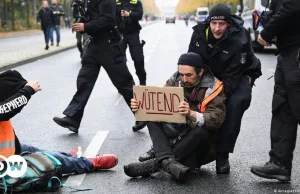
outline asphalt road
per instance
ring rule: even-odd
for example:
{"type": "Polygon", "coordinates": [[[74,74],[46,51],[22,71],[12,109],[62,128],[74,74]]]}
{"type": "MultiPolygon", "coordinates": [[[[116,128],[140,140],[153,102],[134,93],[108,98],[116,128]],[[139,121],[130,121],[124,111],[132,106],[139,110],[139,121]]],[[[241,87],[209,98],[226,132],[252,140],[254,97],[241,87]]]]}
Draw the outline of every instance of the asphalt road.
{"type": "MultiPolygon", "coordinates": [[[[297,147],[294,153],[294,158],[292,180],[290,184],[283,184],[276,181],[261,179],[251,174],[250,169],[251,165],[258,165],[267,162],[270,145],[270,128],[272,92],[274,83],[273,79],[267,80],[274,73],[276,59],[272,51],[256,54],[262,61],[263,76],[257,80],[256,85],[253,89],[253,96],[251,106],[246,112],[243,119],[240,135],[237,142],[234,154],[230,154],[231,175],[215,175],[215,162],[202,167],[198,174],[194,174],[186,184],[180,184],[172,181],[170,177],[161,172],[149,179],[131,179],[124,174],[123,165],[138,161],[138,156],[149,149],[151,145],[147,128],[136,133],[132,132],[131,127],[135,121],[131,112],[110,81],[104,69],[102,69],[95,87],[87,105],[79,134],[70,133],[67,129],[61,128],[52,121],[53,116],[62,116],[62,112],[71,99],[76,89],[76,78],[81,65],[78,51],[73,49],[14,69],[20,71],[27,80],[39,80],[43,90],[32,98],[28,106],[23,109],[22,113],[13,118],[14,129],[23,143],[28,143],[46,149],[63,151],[67,152],[80,145],[85,150],[98,131],[109,131],[108,135],[98,153],[113,153],[119,157],[119,163],[114,169],[88,174],[79,187],[83,188],[87,187],[94,189],[84,193],[153,193],[157,194],[168,193],[178,193],[182,194],[195,193],[275,193],[286,192],[300,193],[300,160],[299,137],[297,147]]],[[[188,28],[181,20],[174,25],[161,22],[144,27],[141,33],[141,38],[147,42],[144,48],[145,59],[148,76],[148,85],[162,85],[176,70],[178,57],[187,50],[192,32],[192,23],[188,28]]],[[[128,64],[133,76],[136,71],[130,58],[128,64]]],[[[62,189],[60,193],[68,193],[69,189],[62,189]]]]}

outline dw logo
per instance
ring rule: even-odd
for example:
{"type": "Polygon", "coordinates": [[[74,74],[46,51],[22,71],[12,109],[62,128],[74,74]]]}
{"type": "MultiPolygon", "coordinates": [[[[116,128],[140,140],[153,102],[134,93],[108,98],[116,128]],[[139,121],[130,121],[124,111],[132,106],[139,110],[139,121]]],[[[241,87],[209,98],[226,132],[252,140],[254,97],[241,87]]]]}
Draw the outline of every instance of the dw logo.
{"type": "Polygon", "coordinates": [[[0,156],[0,178],[1,178],[7,175],[13,178],[17,178],[20,177],[25,174],[25,173],[27,169],[27,163],[24,158],[18,155],[13,155],[7,158],[1,155],[0,156]]]}

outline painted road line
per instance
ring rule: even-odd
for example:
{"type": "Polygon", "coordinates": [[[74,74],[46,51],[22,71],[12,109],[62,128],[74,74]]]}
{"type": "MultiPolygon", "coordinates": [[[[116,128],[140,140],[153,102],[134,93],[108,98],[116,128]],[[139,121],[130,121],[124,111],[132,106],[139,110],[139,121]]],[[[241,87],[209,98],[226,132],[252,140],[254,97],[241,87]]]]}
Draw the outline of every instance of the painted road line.
{"type": "MultiPolygon", "coordinates": [[[[110,131],[98,131],[96,135],[94,137],[85,151],[83,155],[85,157],[95,157],[100,149],[109,132],[110,131]]],[[[84,179],[86,175],[86,173],[84,174],[74,175],[70,175],[65,183],[66,185],[71,186],[80,186],[84,179]]]]}

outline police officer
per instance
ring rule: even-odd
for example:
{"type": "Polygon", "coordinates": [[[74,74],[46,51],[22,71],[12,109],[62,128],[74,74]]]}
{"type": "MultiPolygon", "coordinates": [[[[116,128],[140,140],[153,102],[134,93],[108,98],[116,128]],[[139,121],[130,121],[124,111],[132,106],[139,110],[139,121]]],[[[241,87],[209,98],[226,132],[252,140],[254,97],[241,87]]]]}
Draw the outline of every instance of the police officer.
{"type": "MultiPolygon", "coordinates": [[[[120,41],[117,37],[117,33],[113,30],[116,24],[116,0],[91,0],[88,5],[87,17],[91,20],[86,23],[76,23],[72,25],[72,30],[76,32],[85,32],[92,37],[82,59],[82,67],[77,78],[77,90],[67,108],[63,112],[66,116],[62,118],[54,117],[54,121],[59,125],[68,129],[73,132],[78,133],[79,127],[83,116],[84,110],[96,81],[101,67],[105,69],[112,82],[124,98],[129,107],[130,105],[130,101],[133,96],[133,89],[134,81],[125,63],[125,60],[120,60],[119,50],[121,49],[116,44],[120,41]]],[[[143,125],[140,127],[144,127],[144,123],[143,125]]]]}
{"type": "Polygon", "coordinates": [[[201,55],[204,61],[210,68],[215,76],[224,83],[224,87],[227,99],[226,114],[225,122],[220,130],[219,141],[217,149],[218,153],[216,163],[216,170],[217,174],[226,174],[230,172],[230,167],[228,159],[229,155],[229,152],[233,152],[234,148],[240,129],[242,117],[245,111],[249,108],[251,100],[252,89],[255,79],[261,75],[261,66],[260,62],[254,55],[250,44],[248,32],[243,27],[243,20],[239,17],[235,15],[231,15],[231,10],[226,4],[218,3],[211,8],[208,19],[204,22],[197,25],[193,28],[194,30],[189,47],[189,52],[195,52],[201,55]]]}
{"type": "Polygon", "coordinates": [[[132,58],[134,62],[135,70],[136,68],[136,73],[139,79],[140,85],[146,85],[146,73],[144,65],[143,45],[141,42],[139,36],[141,28],[142,29],[138,21],[141,20],[143,15],[143,7],[141,1],[137,0],[117,0],[117,9],[118,15],[122,18],[121,20],[120,31],[123,35],[123,49],[126,54],[127,45],[129,45],[129,50],[132,58]]]}
{"type": "Polygon", "coordinates": [[[272,39],[276,36],[277,38],[278,60],[275,75],[275,83],[272,106],[271,135],[271,142],[270,161],[263,166],[255,166],[251,168],[251,172],[260,177],[271,179],[276,179],[280,181],[291,181],[291,173],[293,156],[293,152],[295,148],[297,135],[297,125],[300,124],[300,39],[300,23],[299,19],[300,15],[300,1],[296,0],[273,0],[272,5],[274,14],[272,18],[265,26],[258,38],[258,42],[264,46],[268,46],[272,39]]]}

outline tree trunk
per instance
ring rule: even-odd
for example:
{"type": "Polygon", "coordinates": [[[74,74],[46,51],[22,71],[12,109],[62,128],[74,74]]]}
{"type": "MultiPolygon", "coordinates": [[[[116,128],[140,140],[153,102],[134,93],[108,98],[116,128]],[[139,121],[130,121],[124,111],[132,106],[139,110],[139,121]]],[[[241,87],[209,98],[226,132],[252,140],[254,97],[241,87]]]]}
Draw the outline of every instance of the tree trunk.
{"type": "Polygon", "coordinates": [[[12,30],[15,31],[15,13],[14,0],[11,0],[11,18],[12,30]]]}
{"type": "Polygon", "coordinates": [[[30,22],[30,0],[27,0],[27,7],[26,5],[27,9],[27,28],[30,28],[31,27],[30,22]]]}

